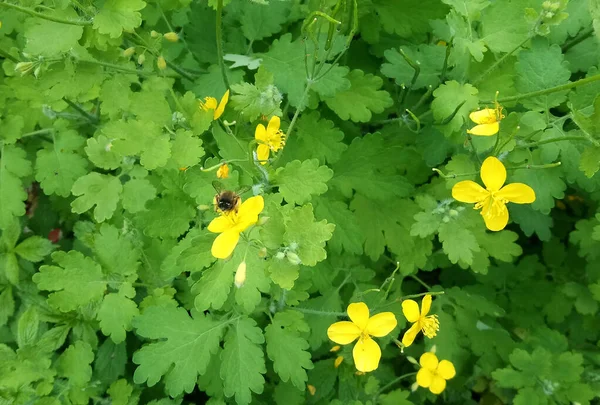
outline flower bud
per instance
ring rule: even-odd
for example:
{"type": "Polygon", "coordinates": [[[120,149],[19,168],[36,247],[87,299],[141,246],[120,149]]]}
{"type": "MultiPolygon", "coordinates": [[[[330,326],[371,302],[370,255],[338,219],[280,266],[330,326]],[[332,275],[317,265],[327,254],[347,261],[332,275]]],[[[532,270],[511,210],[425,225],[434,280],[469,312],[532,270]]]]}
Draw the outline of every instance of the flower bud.
{"type": "Polygon", "coordinates": [[[179,38],[178,34],[174,32],[170,32],[163,34],[163,37],[170,42],[177,42],[179,38]]]}
{"type": "Polygon", "coordinates": [[[241,288],[243,285],[246,279],[246,272],[247,268],[246,263],[245,261],[242,261],[238,267],[235,274],[234,281],[237,288],[241,288]]]}
{"type": "Polygon", "coordinates": [[[157,62],[157,67],[161,70],[165,70],[167,66],[166,61],[162,55],[158,57],[157,62]]]}
{"type": "Polygon", "coordinates": [[[289,262],[295,265],[297,265],[301,264],[301,260],[299,256],[296,253],[288,251],[286,254],[286,256],[289,262]]]}
{"type": "Polygon", "coordinates": [[[411,356],[408,356],[406,357],[409,362],[415,365],[418,365],[419,364],[415,358],[411,356]]]}
{"type": "Polygon", "coordinates": [[[34,67],[34,64],[31,62],[20,62],[18,63],[17,63],[14,70],[20,73],[22,77],[23,76],[31,72],[31,71],[34,67]]]}
{"type": "Polygon", "coordinates": [[[157,38],[161,35],[157,32],[158,31],[152,30],[150,35],[151,35],[152,38],[157,38]]]}
{"type": "Polygon", "coordinates": [[[282,252],[277,252],[274,257],[277,259],[282,260],[285,256],[286,255],[282,252]]]}
{"type": "Polygon", "coordinates": [[[146,57],[145,58],[145,53],[144,55],[143,53],[139,55],[138,58],[137,62],[139,65],[143,65],[145,61],[146,57]]]}
{"type": "Polygon", "coordinates": [[[197,209],[201,211],[205,211],[211,208],[209,205],[202,204],[197,206],[197,209]]]}
{"type": "Polygon", "coordinates": [[[258,226],[262,226],[263,225],[269,221],[270,217],[265,216],[261,216],[263,217],[260,217],[257,223],[258,226]]]}
{"type": "Polygon", "coordinates": [[[454,209],[450,209],[449,211],[449,215],[452,217],[454,217],[458,216],[459,212],[458,211],[454,209]]]}
{"type": "Polygon", "coordinates": [[[330,352],[336,352],[340,350],[341,348],[341,346],[340,345],[337,345],[333,346],[330,350],[330,352]]]}
{"type": "Polygon", "coordinates": [[[307,384],[307,388],[311,396],[314,396],[316,392],[316,388],[312,385],[311,384],[307,384]]]}
{"type": "Polygon", "coordinates": [[[411,391],[414,392],[418,389],[419,386],[417,382],[416,382],[412,384],[411,387],[411,391]]]}
{"type": "Polygon", "coordinates": [[[127,57],[131,57],[135,52],[135,47],[129,47],[123,51],[123,56],[129,58],[127,57]]]}
{"type": "Polygon", "coordinates": [[[339,356],[335,359],[334,363],[334,367],[337,368],[340,366],[343,361],[343,356],[339,356]]]}
{"type": "Polygon", "coordinates": [[[264,247],[258,251],[258,256],[261,258],[266,258],[268,253],[266,248],[264,247]]]}

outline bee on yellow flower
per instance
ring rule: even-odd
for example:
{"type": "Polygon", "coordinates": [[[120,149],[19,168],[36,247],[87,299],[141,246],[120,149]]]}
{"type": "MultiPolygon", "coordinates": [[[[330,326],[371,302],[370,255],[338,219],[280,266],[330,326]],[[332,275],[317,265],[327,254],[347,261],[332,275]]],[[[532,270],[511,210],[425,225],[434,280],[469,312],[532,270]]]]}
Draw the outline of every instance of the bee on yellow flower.
{"type": "Polygon", "coordinates": [[[469,180],[459,182],[454,185],[452,189],[452,197],[458,201],[468,203],[475,203],[474,209],[480,209],[487,228],[492,231],[499,231],[505,228],[508,222],[509,214],[506,205],[509,202],[520,204],[534,203],[536,196],[534,190],[528,185],[521,183],[513,183],[504,185],[507,176],[506,169],[500,160],[495,157],[488,157],[483,163],[481,168],[480,175],[483,182],[486,188],[481,187],[479,184],[469,180]]]}
{"type": "Polygon", "coordinates": [[[353,349],[353,357],[355,365],[358,371],[363,372],[369,372],[377,369],[381,356],[381,350],[379,346],[371,337],[383,337],[389,334],[397,326],[397,321],[393,313],[389,312],[385,312],[370,316],[369,309],[364,302],[350,304],[346,310],[351,321],[343,321],[334,323],[328,328],[327,333],[330,340],[340,345],[345,345],[357,341],[353,349]]]}
{"type": "Polygon", "coordinates": [[[469,134],[483,136],[491,136],[499,132],[500,121],[505,117],[502,113],[503,107],[496,103],[495,108],[486,108],[470,113],[469,118],[478,125],[466,131],[469,134]]]}
{"type": "Polygon", "coordinates": [[[202,110],[207,111],[213,111],[213,120],[216,120],[221,117],[227,104],[229,99],[230,92],[228,89],[224,94],[220,101],[219,100],[218,104],[216,98],[212,97],[205,97],[203,101],[199,101],[199,105],[202,110]]]}
{"type": "Polygon", "coordinates": [[[454,366],[450,361],[446,360],[439,361],[436,355],[431,352],[425,352],[420,358],[419,362],[421,367],[417,373],[416,380],[418,386],[429,389],[431,393],[438,395],[443,392],[446,387],[446,381],[452,379],[456,374],[454,366]]]}
{"type": "Polygon", "coordinates": [[[285,136],[280,129],[280,118],[277,116],[273,116],[270,120],[266,128],[263,124],[258,124],[255,131],[255,139],[259,144],[257,148],[257,157],[261,164],[266,164],[271,151],[276,152],[281,149],[282,149],[285,144],[285,136]]]}
{"type": "Polygon", "coordinates": [[[431,308],[432,300],[432,296],[428,294],[424,296],[421,305],[421,309],[419,312],[419,306],[417,302],[409,299],[402,302],[402,307],[403,313],[407,320],[414,324],[404,333],[402,340],[402,344],[406,347],[410,346],[414,341],[419,332],[422,331],[425,336],[429,338],[435,337],[439,329],[439,323],[437,315],[428,315],[431,308]]]}

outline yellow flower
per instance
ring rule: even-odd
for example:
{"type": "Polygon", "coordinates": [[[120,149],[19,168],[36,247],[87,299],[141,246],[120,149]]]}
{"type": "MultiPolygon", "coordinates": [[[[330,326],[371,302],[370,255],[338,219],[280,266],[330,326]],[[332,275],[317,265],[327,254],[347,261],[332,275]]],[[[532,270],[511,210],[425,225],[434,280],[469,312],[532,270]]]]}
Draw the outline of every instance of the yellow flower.
{"type": "Polygon", "coordinates": [[[227,90],[217,105],[217,100],[213,97],[205,97],[204,102],[200,101],[200,108],[205,111],[213,111],[213,120],[216,120],[221,117],[227,104],[229,99],[230,92],[231,91],[227,90]]]}
{"type": "Polygon", "coordinates": [[[215,233],[220,233],[213,243],[211,250],[212,255],[217,258],[222,259],[229,257],[237,245],[241,233],[252,225],[256,224],[258,220],[258,216],[264,208],[264,200],[262,196],[254,196],[243,202],[237,211],[233,210],[227,213],[223,213],[219,216],[213,219],[208,226],[209,231],[215,233]]]}
{"type": "Polygon", "coordinates": [[[329,327],[327,332],[329,339],[338,344],[343,345],[349,344],[358,339],[353,349],[353,357],[357,370],[364,372],[369,372],[377,369],[381,356],[381,350],[379,346],[370,336],[383,337],[389,334],[397,325],[397,321],[393,313],[389,312],[380,313],[370,317],[369,310],[364,302],[350,304],[346,310],[351,321],[336,322],[329,327]]]}
{"type": "Polygon", "coordinates": [[[225,163],[218,168],[216,175],[218,179],[225,179],[229,177],[229,166],[225,163]]]}
{"type": "Polygon", "coordinates": [[[446,360],[439,361],[435,354],[430,352],[425,352],[420,358],[420,363],[421,367],[417,374],[416,379],[418,385],[424,388],[428,388],[434,394],[438,395],[446,388],[446,380],[452,379],[456,374],[454,366],[450,361],[446,360]]]}
{"type": "Polygon", "coordinates": [[[499,132],[499,123],[504,117],[501,106],[497,104],[495,109],[487,108],[473,112],[469,116],[469,118],[478,125],[468,130],[466,132],[473,135],[486,136],[491,136],[499,132]]]}
{"type": "Polygon", "coordinates": [[[489,230],[496,231],[502,230],[507,225],[509,216],[506,203],[511,202],[521,204],[531,203],[535,201],[536,197],[533,189],[527,185],[522,183],[513,183],[503,186],[506,180],[506,170],[501,161],[494,157],[488,157],[482,164],[480,175],[482,180],[486,187],[485,189],[478,184],[470,180],[459,182],[453,186],[452,191],[453,198],[461,202],[470,203],[475,203],[474,209],[480,209],[486,225],[489,230]]]}
{"type": "Polygon", "coordinates": [[[410,346],[420,331],[429,338],[433,338],[439,329],[439,322],[436,315],[431,315],[427,316],[430,310],[432,301],[432,296],[428,294],[424,296],[421,305],[421,309],[419,312],[419,306],[417,302],[413,300],[403,300],[402,305],[403,313],[407,320],[414,324],[405,333],[402,339],[402,344],[406,347],[410,346]]]}
{"type": "Polygon", "coordinates": [[[257,157],[261,164],[265,164],[269,157],[270,151],[276,152],[282,148],[285,144],[283,132],[280,129],[280,118],[274,115],[269,122],[267,128],[262,124],[258,124],[255,131],[255,139],[258,141],[259,145],[257,149],[257,157]]]}

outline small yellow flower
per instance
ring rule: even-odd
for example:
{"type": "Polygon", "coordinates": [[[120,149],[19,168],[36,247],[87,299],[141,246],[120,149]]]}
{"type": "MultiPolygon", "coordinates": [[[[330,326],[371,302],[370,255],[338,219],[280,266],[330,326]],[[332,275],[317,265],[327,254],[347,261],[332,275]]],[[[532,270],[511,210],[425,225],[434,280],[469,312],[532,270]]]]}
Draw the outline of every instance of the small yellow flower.
{"type": "Polygon", "coordinates": [[[499,132],[499,122],[505,117],[502,113],[502,107],[497,104],[495,109],[487,108],[470,113],[469,118],[478,125],[468,130],[466,132],[473,135],[486,136],[491,136],[499,132]]]}
{"type": "Polygon", "coordinates": [[[417,302],[413,300],[404,300],[402,303],[402,307],[403,313],[407,320],[413,324],[405,333],[402,339],[402,344],[406,347],[410,346],[420,331],[429,338],[433,338],[439,329],[439,322],[436,315],[428,315],[431,307],[432,299],[431,295],[428,294],[424,296],[421,305],[421,309],[419,312],[419,306],[417,302]]]}
{"type": "Polygon", "coordinates": [[[428,388],[434,394],[438,395],[443,392],[446,386],[446,381],[453,378],[456,374],[454,366],[450,361],[446,360],[439,361],[436,355],[430,352],[426,352],[421,356],[419,360],[421,367],[416,376],[416,381],[418,385],[424,388],[428,388]]]}
{"type": "Polygon", "coordinates": [[[219,216],[213,219],[207,228],[211,232],[220,234],[213,243],[211,250],[213,256],[220,259],[224,259],[230,256],[234,250],[239,240],[240,234],[249,227],[257,223],[259,215],[264,208],[264,200],[262,196],[254,196],[242,203],[237,211],[233,210],[227,213],[223,213],[219,216]]]}
{"type": "Polygon", "coordinates": [[[284,138],[285,136],[280,129],[280,118],[276,116],[273,116],[268,123],[267,128],[262,124],[258,124],[255,131],[255,139],[258,141],[259,145],[257,149],[257,157],[261,164],[265,165],[269,157],[270,151],[276,152],[282,148],[285,143],[284,138]]]}
{"type": "Polygon", "coordinates": [[[177,42],[179,38],[177,33],[173,32],[169,32],[162,35],[167,40],[171,42],[177,42]]]}
{"type": "Polygon", "coordinates": [[[337,368],[340,366],[344,359],[344,357],[343,356],[339,356],[335,359],[334,363],[334,367],[337,368]]]}
{"type": "Polygon", "coordinates": [[[216,175],[218,179],[227,179],[229,176],[229,166],[225,163],[218,168],[216,175]]]}
{"type": "Polygon", "coordinates": [[[227,90],[217,105],[217,100],[213,97],[205,97],[204,102],[200,101],[200,108],[205,111],[213,111],[213,120],[216,120],[221,117],[227,104],[229,99],[230,92],[231,91],[227,90]]]}
{"type": "Polygon", "coordinates": [[[328,328],[327,332],[329,339],[338,344],[343,345],[349,344],[358,339],[353,349],[353,357],[356,368],[361,372],[369,372],[377,369],[381,356],[381,350],[379,346],[370,336],[383,337],[389,334],[397,325],[397,321],[393,313],[389,312],[380,313],[370,317],[369,310],[364,302],[350,304],[346,310],[351,321],[343,321],[334,323],[328,328]]]}
{"type": "Polygon", "coordinates": [[[509,202],[521,204],[532,203],[536,198],[534,190],[528,185],[521,183],[513,183],[503,186],[506,180],[506,170],[501,161],[494,157],[488,157],[483,163],[481,168],[480,175],[482,180],[486,187],[485,189],[478,184],[469,180],[459,182],[453,186],[452,191],[453,198],[460,202],[471,203],[475,203],[474,209],[480,209],[487,228],[492,231],[498,231],[504,229],[508,222],[509,215],[506,205],[509,202]]]}

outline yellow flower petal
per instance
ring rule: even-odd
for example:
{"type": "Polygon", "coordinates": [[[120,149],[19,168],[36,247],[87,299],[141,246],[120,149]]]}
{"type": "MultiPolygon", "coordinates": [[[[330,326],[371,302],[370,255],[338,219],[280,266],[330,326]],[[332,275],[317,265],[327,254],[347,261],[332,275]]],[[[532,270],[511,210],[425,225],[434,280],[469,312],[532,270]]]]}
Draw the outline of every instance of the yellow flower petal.
{"type": "Polygon", "coordinates": [[[213,117],[214,120],[218,119],[222,115],[227,104],[228,103],[230,91],[228,90],[227,90],[222,98],[219,103],[214,112],[213,117]]]}
{"type": "Polygon", "coordinates": [[[329,339],[338,344],[345,345],[350,343],[357,339],[360,335],[361,331],[359,327],[353,323],[348,321],[343,321],[341,322],[337,322],[333,324],[328,328],[327,333],[329,339]]]}
{"type": "Polygon", "coordinates": [[[438,364],[438,359],[436,355],[434,353],[430,352],[426,352],[421,355],[421,356],[419,360],[421,367],[429,370],[433,372],[437,369],[439,362],[438,364]]]}
{"type": "Polygon", "coordinates": [[[435,374],[432,380],[429,388],[432,393],[437,395],[443,392],[446,386],[446,381],[441,377],[435,374]]]}
{"type": "Polygon", "coordinates": [[[418,322],[415,322],[404,334],[402,339],[402,343],[405,347],[409,347],[414,341],[420,330],[420,326],[418,322]]]}
{"type": "Polygon", "coordinates": [[[499,191],[496,193],[496,197],[507,200],[510,202],[521,204],[529,203],[533,203],[536,198],[534,190],[529,186],[525,184],[521,183],[512,183],[505,186],[499,191]]]}
{"type": "Polygon", "coordinates": [[[481,201],[488,197],[490,193],[478,184],[469,180],[465,180],[467,181],[462,181],[455,184],[452,189],[452,195],[454,199],[461,202],[470,203],[476,203],[481,201]]]}
{"type": "Polygon", "coordinates": [[[366,330],[369,335],[377,337],[383,337],[389,334],[397,325],[397,321],[394,314],[390,312],[383,312],[375,315],[369,319],[367,325],[366,330]]]}
{"type": "Polygon", "coordinates": [[[254,196],[249,198],[241,204],[238,210],[238,217],[243,218],[247,217],[252,219],[255,217],[257,218],[259,214],[263,211],[264,207],[264,198],[260,195],[254,196]]]}
{"type": "Polygon", "coordinates": [[[428,294],[424,296],[424,297],[421,304],[421,317],[425,317],[429,312],[431,307],[432,301],[432,295],[428,294]]]}
{"type": "Polygon", "coordinates": [[[482,165],[481,170],[481,178],[485,185],[488,191],[495,192],[499,190],[504,184],[506,180],[506,171],[505,167],[500,160],[495,157],[491,156],[486,158],[482,165]]]}
{"type": "Polygon", "coordinates": [[[225,215],[221,215],[213,219],[208,226],[208,231],[215,233],[221,233],[226,231],[230,229],[235,225],[231,218],[225,215]]]}
{"type": "Polygon", "coordinates": [[[280,118],[277,116],[273,116],[270,120],[267,127],[267,134],[270,135],[274,134],[278,132],[280,127],[280,118]]]}
{"type": "Polygon", "coordinates": [[[496,110],[489,108],[484,109],[480,110],[470,113],[469,118],[477,124],[487,124],[492,123],[497,121],[496,110]]]}
{"type": "Polygon", "coordinates": [[[270,152],[270,148],[265,144],[259,144],[257,148],[257,158],[260,162],[263,165],[267,163],[269,156],[270,152]]]}
{"type": "Polygon", "coordinates": [[[497,122],[486,124],[481,124],[467,130],[467,133],[474,135],[481,136],[492,136],[499,132],[499,123],[497,122]]]}
{"type": "Polygon", "coordinates": [[[266,129],[263,124],[258,124],[255,130],[255,138],[256,140],[265,144],[268,142],[267,133],[266,129]]]}
{"type": "Polygon", "coordinates": [[[365,330],[369,320],[369,310],[366,304],[362,302],[353,303],[348,306],[347,311],[348,315],[352,322],[356,324],[361,330],[365,330]]]}
{"type": "Polygon", "coordinates": [[[371,338],[359,339],[353,349],[353,356],[356,368],[362,372],[369,372],[377,369],[381,356],[381,350],[378,344],[371,338]]]}
{"type": "Polygon", "coordinates": [[[205,97],[202,107],[205,111],[211,110],[215,110],[217,107],[217,100],[213,97],[205,97]]]}
{"type": "Polygon", "coordinates": [[[509,214],[505,204],[498,201],[495,201],[494,205],[488,204],[492,208],[484,207],[481,213],[484,219],[487,228],[492,231],[499,231],[505,228],[508,222],[509,214]],[[486,209],[490,213],[486,214],[486,209]]]}
{"type": "Polygon", "coordinates": [[[419,306],[417,302],[409,299],[402,301],[402,307],[403,313],[407,320],[412,323],[416,322],[420,318],[419,306]]]}
{"type": "Polygon", "coordinates": [[[441,360],[437,368],[437,374],[446,380],[452,379],[456,374],[456,372],[454,366],[450,361],[446,360],[441,360]]]}
{"type": "Polygon", "coordinates": [[[234,230],[229,230],[219,234],[213,243],[211,250],[211,254],[216,258],[220,259],[224,259],[230,256],[234,250],[239,240],[240,234],[234,230]]]}
{"type": "Polygon", "coordinates": [[[218,168],[216,175],[218,179],[225,179],[229,177],[229,166],[225,163],[218,168]]]}
{"type": "Polygon", "coordinates": [[[432,371],[424,368],[422,368],[417,372],[416,381],[417,383],[420,387],[427,388],[430,386],[434,376],[432,371]]]}

